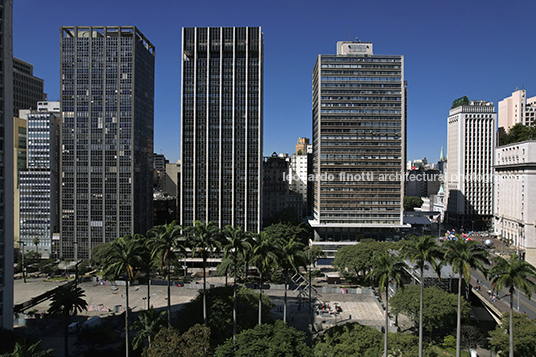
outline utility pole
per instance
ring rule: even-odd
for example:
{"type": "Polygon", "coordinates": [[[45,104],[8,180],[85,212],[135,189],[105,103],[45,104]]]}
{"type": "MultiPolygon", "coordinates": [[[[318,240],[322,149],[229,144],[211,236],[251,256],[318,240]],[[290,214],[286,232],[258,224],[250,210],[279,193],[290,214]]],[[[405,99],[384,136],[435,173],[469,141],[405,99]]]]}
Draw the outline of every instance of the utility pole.
{"type": "Polygon", "coordinates": [[[21,249],[22,255],[22,274],[24,283],[26,283],[25,267],[24,252],[25,243],[24,242],[20,242],[21,249]]]}

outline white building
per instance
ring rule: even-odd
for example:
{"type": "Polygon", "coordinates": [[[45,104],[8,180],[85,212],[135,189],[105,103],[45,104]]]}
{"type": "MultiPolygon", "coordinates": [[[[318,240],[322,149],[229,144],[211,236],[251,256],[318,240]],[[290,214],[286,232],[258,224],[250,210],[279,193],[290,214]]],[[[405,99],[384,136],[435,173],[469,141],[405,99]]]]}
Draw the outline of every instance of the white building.
{"type": "Polygon", "coordinates": [[[536,265],[536,232],[535,228],[536,216],[536,200],[533,199],[533,195],[536,190],[536,140],[531,140],[498,147],[495,151],[495,196],[494,219],[494,230],[497,235],[510,241],[513,246],[521,250],[525,250],[525,258],[531,265],[536,265]]]}
{"type": "Polygon", "coordinates": [[[516,124],[520,123],[526,125],[534,125],[536,112],[536,97],[528,98],[526,96],[526,91],[523,89],[517,89],[511,96],[499,102],[498,107],[498,127],[507,131],[516,124]]]}
{"type": "Polygon", "coordinates": [[[449,225],[468,230],[484,229],[490,224],[493,213],[493,153],[496,135],[495,124],[497,115],[493,103],[484,101],[469,101],[466,96],[454,102],[448,117],[448,153],[449,161],[446,180],[448,192],[448,202],[447,206],[448,220],[449,225]]]}

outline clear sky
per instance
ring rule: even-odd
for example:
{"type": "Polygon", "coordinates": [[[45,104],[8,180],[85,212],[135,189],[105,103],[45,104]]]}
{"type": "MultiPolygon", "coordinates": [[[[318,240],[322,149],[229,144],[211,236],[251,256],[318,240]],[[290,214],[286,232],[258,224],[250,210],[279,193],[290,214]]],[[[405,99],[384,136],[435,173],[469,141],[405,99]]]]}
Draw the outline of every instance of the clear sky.
{"type": "Polygon", "coordinates": [[[427,157],[429,161],[437,161],[442,144],[446,149],[446,118],[453,99],[466,95],[472,100],[490,100],[496,105],[516,89],[524,86],[528,97],[536,96],[536,0],[511,1],[481,0],[378,0],[374,1],[338,0],[325,1],[261,0],[155,0],[151,1],[129,0],[61,0],[14,0],[14,56],[34,64],[34,75],[44,79],[49,100],[59,100],[59,26],[136,26],[156,47],[155,110],[155,152],[164,154],[172,163],[180,158],[180,101],[181,27],[262,26],[265,41],[264,154],[269,156],[273,151],[293,153],[298,136],[311,137],[311,79],[313,67],[318,54],[335,54],[337,41],[358,38],[362,41],[374,42],[374,54],[405,55],[405,79],[408,83],[408,159],[427,157]]]}

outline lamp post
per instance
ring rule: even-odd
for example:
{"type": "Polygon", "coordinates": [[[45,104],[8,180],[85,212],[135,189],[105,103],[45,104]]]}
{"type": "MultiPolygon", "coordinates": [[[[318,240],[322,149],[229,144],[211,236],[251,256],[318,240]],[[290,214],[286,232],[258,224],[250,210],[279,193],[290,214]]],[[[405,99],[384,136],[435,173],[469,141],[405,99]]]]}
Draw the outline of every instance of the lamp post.
{"type": "Polygon", "coordinates": [[[24,248],[26,244],[25,243],[20,241],[21,250],[22,256],[22,274],[24,283],[26,283],[25,267],[24,252],[25,249],[24,248]]]}

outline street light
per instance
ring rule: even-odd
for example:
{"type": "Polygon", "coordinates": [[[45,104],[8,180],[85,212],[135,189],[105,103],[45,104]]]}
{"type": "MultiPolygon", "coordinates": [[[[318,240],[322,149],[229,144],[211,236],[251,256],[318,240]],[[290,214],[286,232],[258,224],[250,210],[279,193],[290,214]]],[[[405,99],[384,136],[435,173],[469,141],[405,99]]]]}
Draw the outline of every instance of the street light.
{"type": "Polygon", "coordinates": [[[24,254],[24,248],[26,244],[25,242],[19,241],[20,243],[22,255],[22,274],[24,283],[26,283],[25,267],[24,254]]]}

